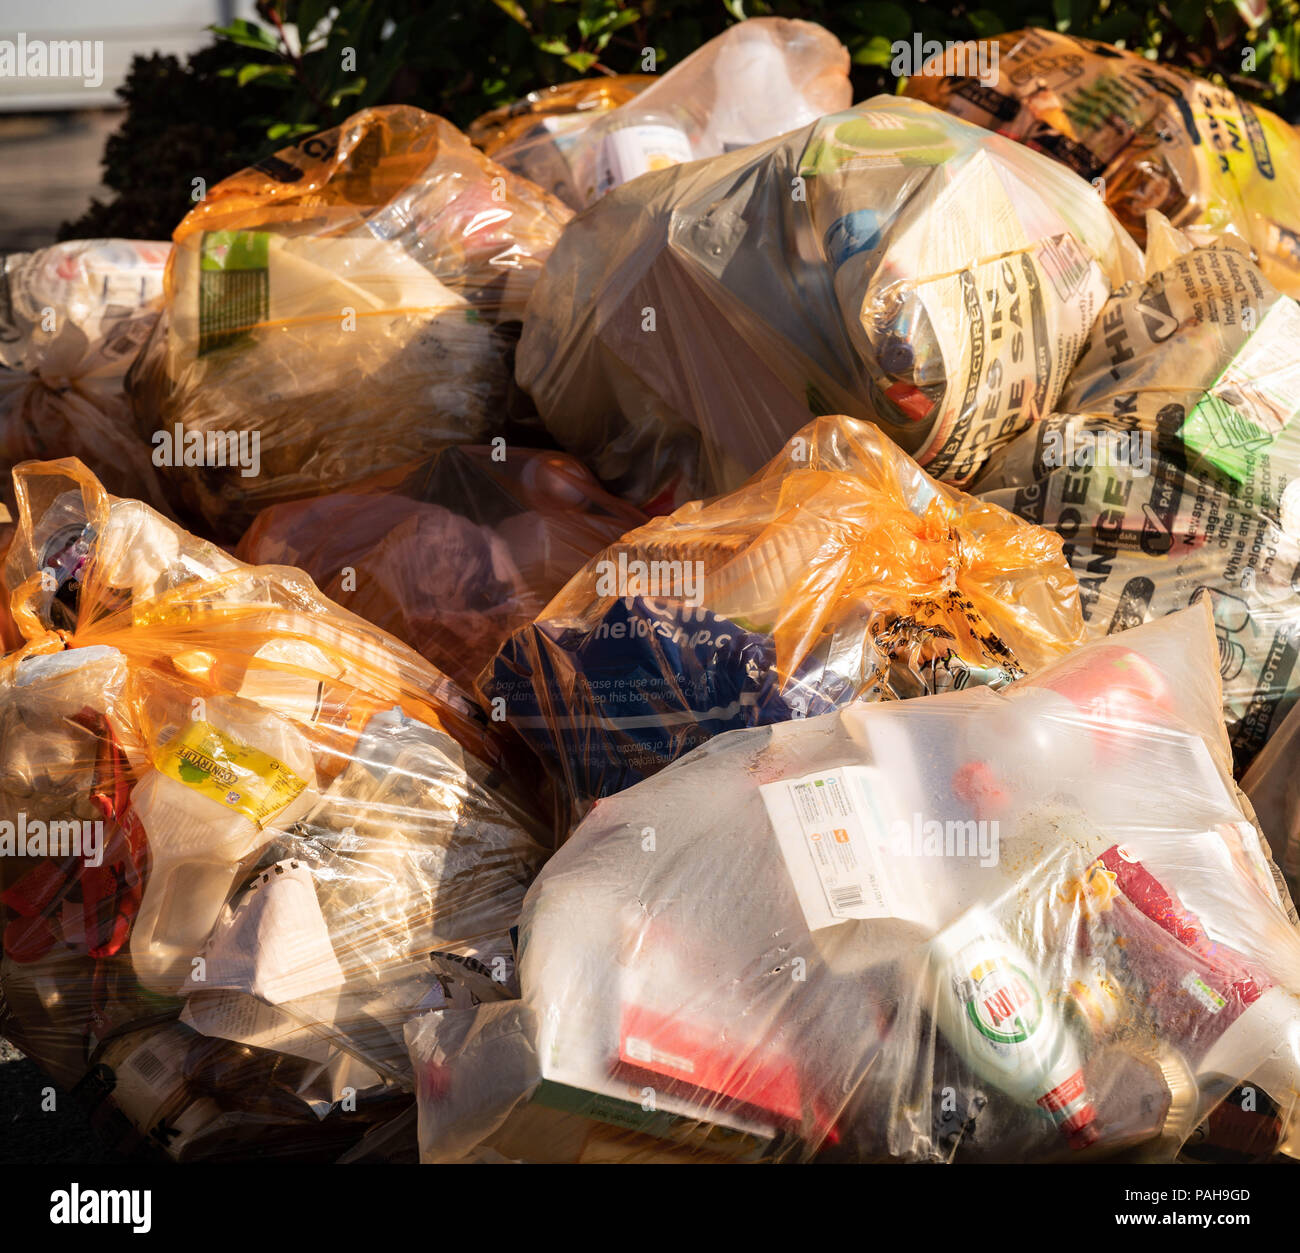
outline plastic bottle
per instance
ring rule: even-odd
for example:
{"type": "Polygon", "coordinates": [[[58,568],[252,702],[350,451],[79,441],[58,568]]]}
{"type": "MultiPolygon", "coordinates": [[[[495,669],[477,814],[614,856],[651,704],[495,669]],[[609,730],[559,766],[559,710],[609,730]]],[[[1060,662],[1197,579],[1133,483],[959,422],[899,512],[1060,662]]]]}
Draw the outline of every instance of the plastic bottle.
{"type": "Polygon", "coordinates": [[[936,991],[936,1019],[947,1040],[978,1076],[1020,1102],[1041,1108],[1063,1132],[1072,1148],[1083,1149],[1098,1139],[1094,1109],[1086,1091],[1078,1048],[1031,958],[1013,943],[987,909],[976,906],[931,940],[929,950],[938,984],[936,991]]]}
{"type": "Polygon", "coordinates": [[[250,704],[215,696],[208,699],[204,720],[179,719],[176,725],[162,728],[149,747],[155,768],[147,772],[132,792],[132,809],[148,838],[152,865],[131,939],[131,955],[139,980],[154,991],[174,993],[190,973],[192,960],[200,954],[234,885],[241,863],[278,831],[296,821],[316,801],[316,775],[309,743],[287,720],[250,704]]]}

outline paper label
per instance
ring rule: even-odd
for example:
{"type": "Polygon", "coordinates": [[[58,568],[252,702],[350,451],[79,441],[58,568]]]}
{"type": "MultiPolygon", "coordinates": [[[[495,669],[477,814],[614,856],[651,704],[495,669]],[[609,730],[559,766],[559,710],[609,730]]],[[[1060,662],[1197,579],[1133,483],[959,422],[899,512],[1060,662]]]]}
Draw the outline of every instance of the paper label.
{"type": "Polygon", "coordinates": [[[1050,413],[1107,293],[1104,276],[1070,235],[1043,240],[1035,248],[993,260],[915,286],[940,345],[948,384],[944,405],[928,442],[915,456],[931,475],[959,484],[969,481],[993,450],[1050,413]]]}
{"type": "Polygon", "coordinates": [[[810,931],[853,919],[869,919],[904,916],[888,874],[886,842],[889,826],[877,798],[885,792],[879,770],[871,767],[845,767],[764,785],[759,788],[810,931]]]}
{"type": "Polygon", "coordinates": [[[307,784],[280,761],[222,732],[208,722],[189,722],[165,745],[154,753],[154,766],[164,774],[248,818],[260,826],[294,800],[307,784]]]}
{"type": "Polygon", "coordinates": [[[284,1012],[247,994],[228,989],[208,992],[197,992],[187,998],[179,1020],[205,1036],[217,1037],[260,1048],[269,1049],[322,1063],[329,1060],[331,1050],[328,1042],[284,1012]]]}
{"type": "Polygon", "coordinates": [[[1223,472],[1242,483],[1252,474],[1258,452],[1270,446],[1300,410],[1294,370],[1279,369],[1277,364],[1288,360],[1300,338],[1300,306],[1285,298],[1276,302],[1215,383],[1187,416],[1180,433],[1186,445],[1223,472]]]}
{"type": "Polygon", "coordinates": [[[619,128],[606,134],[602,143],[598,160],[597,195],[603,195],[612,189],[642,174],[690,161],[693,155],[686,135],[672,126],[651,123],[619,128]]]}

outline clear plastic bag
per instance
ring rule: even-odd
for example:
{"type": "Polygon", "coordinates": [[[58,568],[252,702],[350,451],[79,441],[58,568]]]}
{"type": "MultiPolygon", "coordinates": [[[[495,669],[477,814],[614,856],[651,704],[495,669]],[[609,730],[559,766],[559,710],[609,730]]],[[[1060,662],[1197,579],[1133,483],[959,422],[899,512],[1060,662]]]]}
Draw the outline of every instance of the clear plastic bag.
{"type": "Polygon", "coordinates": [[[331,598],[408,643],[467,690],[471,690],[483,668],[510,634],[535,618],[572,575],[600,550],[646,520],[640,511],[608,494],[581,464],[559,452],[460,446],[441,450],[426,461],[357,485],[350,492],[276,506],[261,513],[239,544],[236,555],[252,563],[303,567],[331,598]]]}
{"type": "Polygon", "coordinates": [[[261,507],[336,490],[452,443],[479,440],[501,429],[514,403],[511,379],[515,334],[533,283],[571,212],[552,197],[488,160],[451,124],[409,106],[389,106],[360,112],[334,131],[310,137],[213,187],[177,228],[168,275],[168,307],[128,381],[137,421],[186,517],[200,517],[209,531],[235,542],[261,507]]]}
{"type": "Polygon", "coordinates": [[[424,1014],[406,1028],[417,1076],[422,1160],[759,1160],[1084,1161],[1116,1153],[1168,1159],[1240,1079],[1267,1093],[1283,1109],[1284,1149],[1295,1153],[1300,1079],[1300,941],[1290,900],[1235,790],[1220,712],[1216,643],[1205,605],[1080,649],[1003,692],[982,686],[906,702],[855,704],[817,718],[721,735],[647,781],[602,801],[544,869],[527,896],[519,927],[520,1002],[424,1014]]]}
{"type": "Polygon", "coordinates": [[[587,563],[534,622],[515,632],[480,680],[480,688],[562,782],[576,812],[639,781],[719,732],[819,714],[854,700],[893,700],[977,684],[1003,685],[1057,657],[1082,637],[1076,585],[1065,566],[1058,538],[931,479],[874,426],[835,416],[809,424],[761,474],[729,496],[690,505],[631,532],[587,563]]]}
{"type": "Polygon", "coordinates": [[[975,486],[979,495],[1063,536],[1067,558],[1079,581],[1083,612],[1092,635],[1113,633],[1204,598],[1213,609],[1220,646],[1225,713],[1238,766],[1244,768],[1286,715],[1300,690],[1296,637],[1300,629],[1300,446],[1300,305],[1275,290],[1243,250],[1222,245],[1193,248],[1157,219],[1151,226],[1147,278],[1116,293],[1104,308],[1061,399],[1058,413],[998,451],[975,486]]]}
{"type": "Polygon", "coordinates": [[[612,489],[654,512],[739,486],[812,417],[837,413],[876,421],[936,477],[959,484],[970,480],[994,448],[1051,410],[1095,316],[1114,285],[1140,273],[1138,250],[1090,187],[1051,160],[913,100],[880,97],[776,139],[706,161],[650,173],[607,196],[569,225],[533,294],[519,348],[516,374],[559,443],[589,464],[612,489]]]}
{"type": "Polygon", "coordinates": [[[534,93],[509,110],[499,110],[476,121],[469,133],[490,136],[486,151],[502,165],[538,183],[575,209],[585,208],[608,191],[644,173],[678,163],[720,155],[804,126],[821,116],[847,108],[852,101],[848,51],[829,31],[812,22],[774,18],[751,18],[734,25],[661,74],[594,80],[534,93]],[[503,111],[510,120],[500,129],[503,111]]]}
{"type": "Polygon", "coordinates": [[[112,491],[162,507],[163,499],[149,445],[137,434],[124,390],[125,375],[156,322],[163,305],[163,275],[170,251],[170,243],[112,239],[71,241],[33,252],[0,255],[0,468],[0,498],[13,505],[9,471],[24,460],[61,456],[79,456],[112,491]]]}
{"type": "Polygon", "coordinates": [[[1184,229],[1206,235],[1234,234],[1254,249],[1268,281],[1291,296],[1300,297],[1300,136],[1283,119],[1204,79],[1117,47],[1046,30],[1032,29],[996,36],[995,82],[968,77],[947,77],[933,64],[908,80],[906,92],[1052,156],[1098,186],[1108,204],[1140,243],[1145,241],[1146,213],[1156,210],[1184,229]]]}
{"type": "Polygon", "coordinates": [[[470,698],[409,648],[324,598],[304,573],[285,566],[246,566],[138,503],[110,497],[78,461],[24,464],[15,474],[20,514],[5,574],[25,646],[0,662],[0,824],[4,959],[0,977],[6,1034],[63,1081],[106,1085],[125,1120],[178,1158],[220,1156],[236,1146],[319,1157],[337,1154],[412,1103],[403,1024],[419,1008],[505,997],[515,985],[510,934],[526,887],[543,860],[549,833],[507,780],[517,773],[487,720],[470,698]]]}

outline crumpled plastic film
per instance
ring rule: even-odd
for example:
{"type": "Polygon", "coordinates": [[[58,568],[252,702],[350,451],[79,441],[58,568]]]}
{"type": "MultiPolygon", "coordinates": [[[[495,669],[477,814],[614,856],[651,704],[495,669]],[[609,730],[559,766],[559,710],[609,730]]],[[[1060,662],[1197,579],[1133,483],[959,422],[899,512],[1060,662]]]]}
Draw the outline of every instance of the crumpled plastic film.
{"type": "Polygon", "coordinates": [[[418,1079],[421,1160],[753,1160],[1086,1161],[1116,1154],[1168,1160],[1240,1080],[1277,1103],[1283,1151],[1294,1152],[1300,1091],[1300,941],[1287,895],[1235,787],[1220,712],[1216,642],[1204,604],[1081,649],[1002,692],[982,686],[903,703],[858,704],[815,718],[720,736],[652,778],[598,805],[530,888],[519,927],[521,1001],[425,1014],[406,1028],[418,1079]]]}
{"type": "Polygon", "coordinates": [[[879,97],[772,141],[705,161],[646,174],[602,199],[570,224],[534,292],[517,355],[517,377],[559,443],[588,463],[612,489],[654,512],[736,487],[766,462],[809,418],[836,412],[876,421],[936,477],[959,484],[969,481],[995,447],[1050,412],[1094,319],[1113,287],[1142,272],[1136,247],[1091,188],[1049,159],[911,99],[879,97]]]}
{"type": "Polygon", "coordinates": [[[129,1125],[182,1161],[249,1150],[329,1158],[411,1106],[412,1081],[402,1025],[418,1009],[504,998],[516,985],[510,935],[525,889],[543,860],[548,832],[508,781],[516,773],[485,717],[468,696],[405,645],[324,598],[304,573],[285,566],[247,566],[138,503],[109,496],[79,461],[20,465],[15,474],[20,519],[5,571],[24,646],[0,662],[0,825],[4,963],[0,975],[6,1034],[62,1081],[106,1092],[129,1125]]]}
{"type": "Polygon", "coordinates": [[[967,75],[945,76],[941,63],[933,60],[907,82],[906,92],[1052,156],[1098,186],[1108,204],[1141,243],[1145,240],[1145,215],[1154,209],[1188,231],[1236,235],[1256,251],[1261,269],[1270,282],[1293,297],[1300,297],[1300,136],[1282,118],[1188,72],[1106,44],[1046,30],[1032,29],[995,36],[996,65],[986,50],[990,81],[967,75]]]}
{"type": "Polygon", "coordinates": [[[408,106],[363,110],[333,131],[310,137],[215,186],[178,226],[167,276],[167,310],[127,381],[139,425],[186,513],[233,542],[264,506],[332,491],[450,444],[484,438],[502,427],[511,409],[514,337],[534,281],[571,211],[528,182],[492,163],[448,122],[408,106]]]}
{"type": "Polygon", "coordinates": [[[305,569],[329,597],[405,641],[468,691],[507,636],[536,617],[571,576],[600,550],[646,520],[639,510],[608,494],[581,464],[562,453],[509,448],[459,446],[443,449],[421,464],[381,475],[344,493],[276,506],[261,513],[239,544],[236,555],[255,564],[289,564],[305,569]]]}
{"type": "Polygon", "coordinates": [[[495,110],[472,124],[469,133],[501,165],[537,182],[576,210],[585,208],[613,188],[650,171],[693,160],[717,156],[807,125],[818,117],[847,108],[852,101],[849,51],[826,29],[814,23],[775,17],[746,19],[728,29],[661,74],[625,76],[584,81],[534,93],[506,110],[495,110]]]}
{"type": "Polygon", "coordinates": [[[71,455],[79,457],[116,493],[140,498],[161,508],[163,499],[149,444],[137,434],[123,387],[126,374],[156,321],[163,305],[163,277],[171,246],[166,242],[108,239],[65,242],[32,252],[0,255],[0,454],[0,498],[13,505],[9,474],[13,466],[25,460],[71,455]]]}
{"type": "Polygon", "coordinates": [[[721,731],[815,715],[855,700],[900,699],[977,684],[1003,685],[1050,662],[1082,637],[1076,589],[1055,536],[933,480],[876,428],[841,416],[809,423],[761,473],[728,497],[690,504],[631,532],[586,563],[536,620],[513,634],[480,680],[481,690],[561,780],[579,814],[595,799],[620,792],[721,731]]]}
{"type": "Polygon", "coordinates": [[[1090,634],[1113,633],[1204,598],[1212,605],[1219,640],[1225,713],[1238,766],[1244,769],[1292,707],[1300,686],[1300,481],[1300,424],[1300,306],[1274,288],[1240,247],[1192,247],[1155,218],[1148,278],[1117,293],[1104,308],[1060,402],[1060,412],[1000,450],[975,486],[980,495],[1062,535],[1090,634]]]}

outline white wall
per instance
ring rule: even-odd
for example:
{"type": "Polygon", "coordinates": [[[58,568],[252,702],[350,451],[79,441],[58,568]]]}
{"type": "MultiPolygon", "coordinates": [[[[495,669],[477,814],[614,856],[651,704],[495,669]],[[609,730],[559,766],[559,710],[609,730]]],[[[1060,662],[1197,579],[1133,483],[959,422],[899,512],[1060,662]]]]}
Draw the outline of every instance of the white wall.
{"type": "Polygon", "coordinates": [[[226,23],[233,17],[255,17],[253,0],[0,0],[0,39],[16,43],[19,31],[29,40],[89,40],[102,42],[102,85],[92,89],[78,79],[0,75],[0,111],[95,108],[120,105],[114,89],[124,81],[132,55],[158,51],[182,58],[212,41],[206,26],[226,23]]]}

